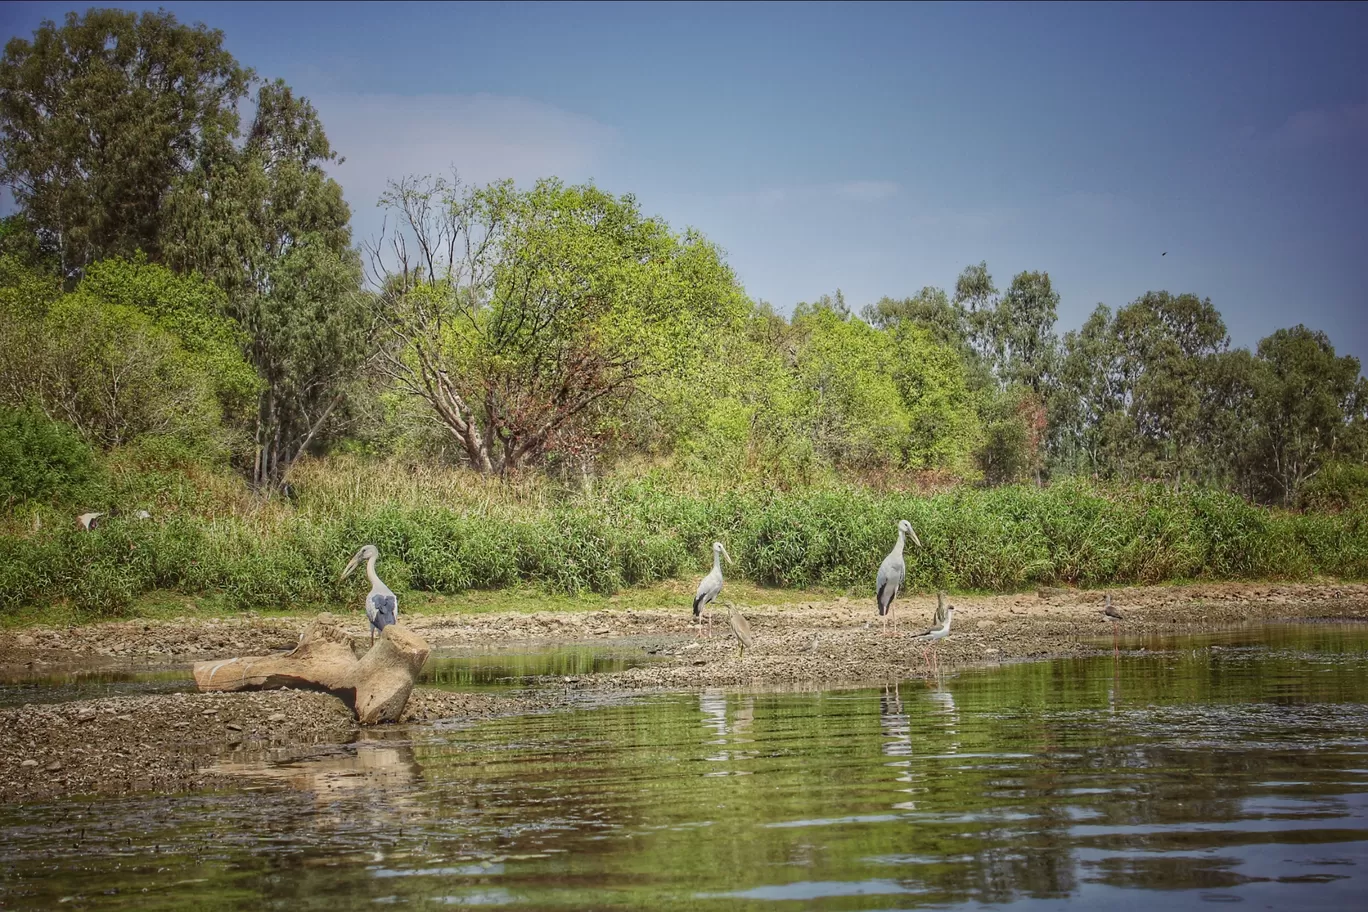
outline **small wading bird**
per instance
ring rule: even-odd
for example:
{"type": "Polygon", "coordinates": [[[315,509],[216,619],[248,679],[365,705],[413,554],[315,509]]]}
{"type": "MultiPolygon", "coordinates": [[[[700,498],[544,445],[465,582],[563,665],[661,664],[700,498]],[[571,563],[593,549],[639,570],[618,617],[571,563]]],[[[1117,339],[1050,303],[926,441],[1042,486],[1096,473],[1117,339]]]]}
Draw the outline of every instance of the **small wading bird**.
{"type": "Polygon", "coordinates": [[[1123,620],[1122,616],[1119,611],[1112,606],[1111,594],[1105,595],[1105,604],[1101,611],[1112,627],[1114,640],[1114,651],[1119,648],[1119,642],[1117,636],[1117,624],[1123,620]]]}
{"type": "Polygon", "coordinates": [[[734,604],[727,602],[729,627],[740,643],[739,657],[743,658],[745,649],[754,646],[754,636],[749,622],[739,611],[734,604]]]}
{"type": "MultiPolygon", "coordinates": [[[[884,634],[888,634],[888,623],[892,615],[892,603],[906,576],[906,568],[903,556],[906,536],[910,535],[914,543],[920,548],[921,544],[909,521],[904,519],[899,522],[897,541],[893,549],[886,557],[879,568],[876,581],[876,600],[884,634]]],[[[896,620],[893,631],[896,636],[896,620]]]]}
{"type": "MultiPolygon", "coordinates": [[[[711,547],[714,554],[713,568],[700,582],[693,601],[693,614],[696,624],[700,624],[697,632],[701,635],[701,616],[704,608],[709,606],[719,595],[723,585],[723,580],[721,560],[724,555],[728,563],[733,563],[723,544],[715,541],[711,547]]],[[[708,636],[711,636],[712,612],[710,608],[707,615],[708,627],[708,636]]]]}
{"type": "MultiPolygon", "coordinates": [[[[932,661],[934,657],[935,669],[939,673],[938,655],[934,650],[935,644],[947,637],[951,627],[955,606],[947,605],[944,611],[943,621],[934,626],[929,630],[916,636],[915,639],[923,643],[923,656],[929,669],[932,665],[932,661]]],[[[942,615],[939,604],[935,618],[940,619],[942,615]]]]}
{"type": "Polygon", "coordinates": [[[363,560],[366,564],[366,574],[371,583],[371,588],[365,600],[365,611],[370,627],[372,646],[376,634],[382,631],[386,626],[397,623],[397,597],[376,575],[375,565],[379,555],[378,550],[375,546],[369,544],[364,546],[353,556],[340,578],[346,579],[363,560]]]}

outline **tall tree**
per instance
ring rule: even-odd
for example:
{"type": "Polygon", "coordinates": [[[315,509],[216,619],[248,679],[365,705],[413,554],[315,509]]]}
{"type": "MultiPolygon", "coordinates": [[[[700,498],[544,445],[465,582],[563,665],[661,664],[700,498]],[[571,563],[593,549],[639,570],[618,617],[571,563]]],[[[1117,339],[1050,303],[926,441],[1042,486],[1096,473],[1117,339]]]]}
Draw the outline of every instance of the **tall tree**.
{"type": "Polygon", "coordinates": [[[1256,382],[1255,410],[1258,423],[1259,470],[1275,497],[1290,505],[1304,484],[1328,462],[1338,457],[1363,458],[1364,454],[1353,449],[1358,442],[1354,427],[1362,410],[1359,401],[1363,388],[1358,360],[1351,356],[1337,356],[1326,334],[1299,325],[1290,329],[1280,329],[1259,342],[1257,353],[1260,368],[1256,382]]]}
{"type": "Polygon", "coordinates": [[[999,379],[1006,385],[1018,385],[1029,389],[1043,401],[1048,395],[1056,367],[1057,339],[1054,331],[1059,295],[1054,290],[1047,272],[1022,272],[1015,276],[1008,290],[1001,299],[992,323],[993,349],[997,359],[999,379]]]}
{"type": "Polygon", "coordinates": [[[327,164],[338,161],[314,107],[279,80],[259,87],[255,117],[245,145],[195,169],[179,183],[169,202],[167,255],[176,265],[205,273],[228,292],[230,311],[246,332],[245,354],[264,381],[251,431],[256,446],[250,473],[258,487],[281,483],[297,458],[333,430],[338,412],[373,349],[372,308],[362,292],[360,255],[351,245],[350,213],[339,184],[325,173],[327,164]]]}
{"type": "Polygon", "coordinates": [[[1204,400],[1209,376],[1208,360],[1226,351],[1228,342],[1225,324],[1209,300],[1189,294],[1173,295],[1167,292],[1149,292],[1116,313],[1115,330],[1121,352],[1129,414],[1148,462],[1143,470],[1180,483],[1183,477],[1200,478],[1207,474],[1212,464],[1200,447],[1204,400]]]}
{"type": "Polygon", "coordinates": [[[998,292],[985,261],[976,265],[966,266],[957,279],[953,303],[964,311],[971,346],[980,359],[986,363],[991,363],[995,353],[994,323],[998,309],[998,292]]]}
{"type": "Polygon", "coordinates": [[[406,390],[424,400],[465,451],[472,466],[485,473],[512,472],[553,452],[592,452],[611,411],[651,379],[683,371],[716,350],[713,335],[743,318],[745,298],[715,246],[693,231],[678,236],[659,220],[643,217],[632,196],[615,197],[596,188],[543,180],[525,192],[507,182],[467,189],[453,182],[423,178],[397,181],[383,198],[399,225],[387,243],[372,244],[371,259],[388,319],[391,344],[385,348],[380,366],[406,390]]]}
{"type": "Polygon", "coordinates": [[[91,9],[84,17],[69,12],[62,27],[45,20],[30,41],[15,37],[7,44],[0,68],[0,181],[10,188],[46,248],[55,254],[63,276],[72,283],[92,261],[114,255],[132,256],[139,250],[159,259],[164,229],[162,208],[177,179],[219,155],[238,131],[237,102],[245,96],[251,77],[223,47],[223,33],[200,26],[181,25],[171,13],[91,9]]]}

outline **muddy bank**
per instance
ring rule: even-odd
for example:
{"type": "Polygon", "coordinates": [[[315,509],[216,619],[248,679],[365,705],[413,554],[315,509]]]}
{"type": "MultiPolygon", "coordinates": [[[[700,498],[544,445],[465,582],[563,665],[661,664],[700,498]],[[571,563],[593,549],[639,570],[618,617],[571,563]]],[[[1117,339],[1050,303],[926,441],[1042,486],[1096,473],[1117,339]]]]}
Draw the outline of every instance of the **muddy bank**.
{"type": "MultiPolygon", "coordinates": [[[[402,620],[436,649],[500,647],[512,651],[545,645],[596,644],[639,647],[656,661],[616,673],[547,677],[530,691],[497,694],[461,693],[429,687],[415,688],[400,723],[425,724],[567,708],[610,695],[707,687],[812,687],[881,683],[929,674],[921,649],[907,634],[926,629],[936,603],[933,594],[900,599],[894,614],[902,636],[882,637],[871,599],[848,599],[746,609],[757,642],[741,657],[721,607],[710,638],[696,639],[686,596],[678,611],[409,616],[402,620]]],[[[112,698],[0,710],[0,770],[9,786],[0,792],[8,802],[76,794],[166,791],[216,786],[225,780],[207,769],[216,758],[349,742],[357,733],[351,712],[337,698],[315,693],[281,691],[264,693],[198,694],[112,698]]],[[[309,618],[268,620],[129,622],[65,629],[33,629],[0,633],[0,667],[29,670],[71,661],[113,661],[112,656],[189,660],[267,653],[292,647],[309,618]]],[[[1111,648],[1112,628],[1100,613],[1101,593],[1052,590],[1030,595],[954,597],[954,630],[936,649],[941,671],[1008,660],[1084,654],[1111,648]]],[[[1109,590],[1124,618],[1119,631],[1138,649],[1142,635],[1199,632],[1271,620],[1368,620],[1368,585],[1208,584],[1109,590]]],[[[353,635],[360,641],[365,625],[358,610],[353,635]]]]}
{"type": "MultiPolygon", "coordinates": [[[[66,663],[139,658],[185,661],[265,654],[292,649],[312,615],[293,618],[134,620],[67,627],[37,627],[0,631],[0,667],[27,668],[66,663]]],[[[1117,606],[1127,617],[1122,629],[1134,633],[1204,629],[1233,623],[1280,618],[1368,618],[1368,584],[1222,583],[1109,589],[1117,606]]],[[[687,586],[680,583],[680,607],[671,611],[604,610],[595,612],[489,613],[470,615],[405,615],[402,621],[435,648],[583,644],[627,639],[634,645],[672,651],[694,636],[687,586]]],[[[995,596],[954,596],[949,600],[958,607],[951,643],[968,633],[1006,655],[1025,657],[1067,650],[1076,639],[1111,633],[1098,613],[1103,591],[1062,590],[995,596]]],[[[816,635],[824,649],[850,644],[853,663],[874,655],[892,656],[906,644],[865,639],[861,634],[878,625],[871,596],[743,609],[764,639],[754,655],[793,654],[816,635]]],[[[894,615],[904,632],[925,630],[935,603],[934,593],[899,597],[894,615]]],[[[365,621],[360,609],[343,616],[358,644],[365,644],[365,621]]],[[[725,607],[719,607],[714,626],[715,639],[729,639],[725,607]]]]}
{"type": "MultiPolygon", "coordinates": [[[[324,747],[352,742],[359,732],[352,713],[341,700],[323,693],[293,690],[263,692],[153,695],[27,705],[0,711],[0,774],[8,785],[0,791],[0,803],[16,803],[75,795],[118,795],[139,792],[172,792],[240,784],[234,777],[218,772],[220,759],[238,765],[265,758],[309,755],[324,747]]],[[[414,691],[406,707],[402,722],[465,721],[558,708],[571,702],[564,693],[468,694],[421,688],[414,691]]]]}
{"type": "Polygon", "coordinates": [[[0,774],[6,783],[0,801],[15,802],[78,794],[121,794],[146,791],[164,792],[211,787],[222,783],[205,768],[220,754],[238,751],[254,753],[349,741],[354,734],[353,714],[339,699],[323,694],[290,690],[239,694],[176,694],[84,700],[52,705],[29,705],[0,711],[0,774]]]}

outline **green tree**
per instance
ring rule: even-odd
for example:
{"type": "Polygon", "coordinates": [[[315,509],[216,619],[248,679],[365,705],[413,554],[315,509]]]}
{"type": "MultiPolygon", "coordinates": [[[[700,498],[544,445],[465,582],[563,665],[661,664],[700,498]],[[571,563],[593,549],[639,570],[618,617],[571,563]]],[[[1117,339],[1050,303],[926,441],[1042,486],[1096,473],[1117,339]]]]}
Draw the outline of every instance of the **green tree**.
{"type": "Polygon", "coordinates": [[[1190,294],[1174,295],[1167,292],[1150,292],[1116,313],[1115,332],[1120,349],[1128,411],[1145,458],[1143,471],[1180,483],[1183,477],[1201,478],[1210,474],[1211,460],[1201,447],[1203,410],[1209,376],[1208,361],[1227,350],[1228,338],[1223,320],[1209,301],[1190,294]]]}
{"type": "Polygon", "coordinates": [[[92,8],[84,17],[69,12],[62,27],[45,20],[30,41],[15,37],[7,44],[0,68],[0,181],[10,187],[42,243],[56,257],[61,274],[73,282],[91,262],[113,255],[131,256],[139,249],[158,259],[164,235],[162,208],[176,181],[195,168],[207,168],[239,128],[236,104],[245,96],[251,77],[223,47],[223,33],[200,26],[184,26],[166,11],[138,13],[92,8]]]}
{"type": "Polygon", "coordinates": [[[351,246],[350,212],[338,183],[326,175],[325,166],[340,160],[331,147],[314,107],[279,80],[259,87],[255,119],[243,149],[224,152],[220,166],[197,167],[178,186],[169,203],[168,224],[174,227],[174,241],[168,240],[167,256],[182,269],[199,269],[228,292],[229,311],[245,331],[244,352],[263,382],[252,422],[254,449],[250,475],[256,486],[281,484],[298,456],[337,431],[339,410],[373,350],[372,308],[361,290],[360,254],[351,246]]]}
{"type": "Polygon", "coordinates": [[[200,279],[176,277],[163,267],[117,260],[94,264],[75,291],[43,303],[30,302],[25,312],[7,311],[0,323],[0,341],[11,354],[0,367],[0,402],[16,409],[36,403],[49,417],[75,427],[88,441],[104,447],[119,446],[148,435],[173,436],[189,447],[213,455],[229,443],[220,432],[224,408],[241,402],[255,381],[234,346],[234,326],[212,309],[219,292],[200,279]]]}
{"type": "Polygon", "coordinates": [[[1299,324],[1291,329],[1281,329],[1260,341],[1257,352],[1259,367],[1255,382],[1254,410],[1258,428],[1258,470],[1273,495],[1290,505],[1301,490],[1328,462],[1345,457],[1361,459],[1364,453],[1352,451],[1358,442],[1355,425],[1360,419],[1363,388],[1358,360],[1351,356],[1337,356],[1327,335],[1299,324]]]}
{"type": "Polygon", "coordinates": [[[1048,272],[1022,272],[1015,276],[1008,290],[1000,300],[995,316],[990,325],[999,379],[1005,386],[1018,385],[1029,389],[1042,400],[1047,397],[1053,383],[1058,342],[1054,331],[1059,295],[1053,289],[1048,272]]]}
{"type": "Polygon", "coordinates": [[[965,267],[957,279],[953,301],[955,306],[963,310],[970,345],[980,360],[986,364],[992,364],[995,355],[996,343],[994,326],[999,304],[999,293],[984,261],[979,264],[965,267]]]}
{"type": "Polygon", "coordinates": [[[486,474],[514,471],[555,451],[575,453],[597,447],[607,418],[644,383],[665,375],[680,375],[718,351],[714,339],[745,316],[745,297],[716,248],[693,230],[677,236],[658,220],[642,216],[632,196],[614,197],[592,186],[568,186],[556,180],[541,180],[530,190],[518,192],[510,181],[469,190],[447,180],[424,178],[395,181],[383,199],[400,226],[387,247],[377,241],[371,251],[391,336],[380,365],[404,390],[425,400],[464,450],[471,465],[486,474]]]}

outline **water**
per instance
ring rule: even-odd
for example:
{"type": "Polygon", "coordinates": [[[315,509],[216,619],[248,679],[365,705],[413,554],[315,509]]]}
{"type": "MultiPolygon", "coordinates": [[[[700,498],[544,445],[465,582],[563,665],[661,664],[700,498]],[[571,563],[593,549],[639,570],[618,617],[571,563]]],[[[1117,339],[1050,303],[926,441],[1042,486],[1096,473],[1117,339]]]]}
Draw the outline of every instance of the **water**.
{"type": "Polygon", "coordinates": [[[809,693],[704,693],[664,695],[588,710],[500,719],[456,730],[429,727],[368,732],[356,743],[306,760],[273,764],[239,758],[242,788],[227,793],[0,808],[0,904],[8,908],[209,909],[430,908],[454,904],[521,909],[1048,909],[1074,903],[1120,909],[1199,908],[1215,901],[1300,910],[1357,908],[1368,880],[1368,628],[1305,624],[1176,641],[1148,640],[1145,654],[1013,665],[892,687],[809,693]]]}
{"type": "MultiPolygon", "coordinates": [[[[419,677],[422,685],[464,691],[504,691],[525,688],[543,678],[617,672],[654,660],[641,650],[622,648],[597,649],[577,646],[553,646],[524,651],[501,649],[462,649],[434,650],[419,677]]],[[[44,666],[33,669],[0,671],[0,708],[33,703],[54,703],[75,700],[195,691],[190,666],[139,663],[127,661],[96,666],[44,666]]]]}

